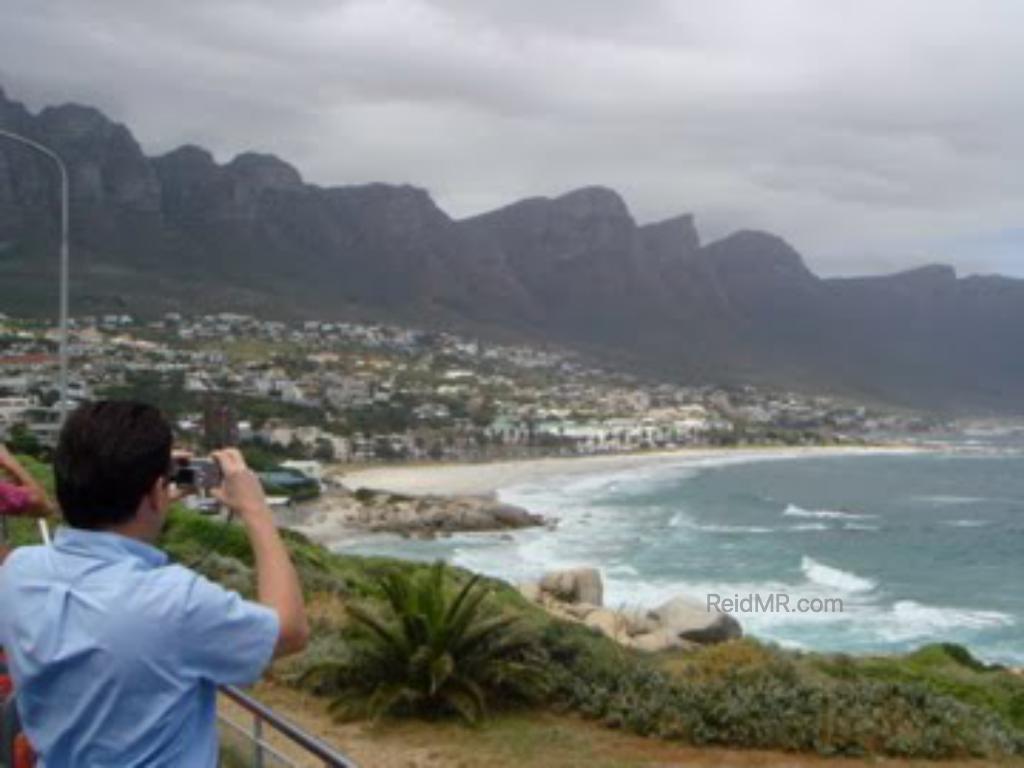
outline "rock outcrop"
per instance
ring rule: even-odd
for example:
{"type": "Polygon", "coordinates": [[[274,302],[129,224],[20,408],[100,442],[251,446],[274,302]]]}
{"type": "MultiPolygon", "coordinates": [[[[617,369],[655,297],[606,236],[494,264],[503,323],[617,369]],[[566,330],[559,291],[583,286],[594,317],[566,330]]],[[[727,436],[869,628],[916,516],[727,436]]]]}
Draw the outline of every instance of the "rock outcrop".
{"type": "Polygon", "coordinates": [[[539,582],[526,582],[517,586],[525,598],[542,606],[550,613],[560,618],[580,623],[599,631],[622,645],[644,651],[686,650],[742,637],[742,627],[732,615],[708,610],[705,605],[686,597],[677,597],[652,610],[637,608],[614,610],[602,606],[603,584],[598,570],[590,567],[546,573],[539,582]]]}
{"type": "Polygon", "coordinates": [[[591,567],[571,570],[552,572],[544,576],[539,585],[541,591],[550,595],[556,600],[567,603],[580,603],[598,606],[603,605],[603,584],[599,572],[591,567]]]}
{"type": "Polygon", "coordinates": [[[300,509],[291,526],[312,537],[324,541],[336,540],[356,532],[385,532],[420,538],[428,538],[460,532],[498,531],[541,526],[549,523],[545,518],[521,508],[502,503],[493,498],[480,496],[408,496],[362,489],[354,493],[341,489],[333,489],[315,502],[300,509]]]}
{"type": "Polygon", "coordinates": [[[681,639],[704,644],[712,644],[742,637],[742,629],[738,621],[729,614],[709,610],[706,605],[694,600],[682,596],[673,598],[649,613],[648,617],[661,627],[681,639]]]}

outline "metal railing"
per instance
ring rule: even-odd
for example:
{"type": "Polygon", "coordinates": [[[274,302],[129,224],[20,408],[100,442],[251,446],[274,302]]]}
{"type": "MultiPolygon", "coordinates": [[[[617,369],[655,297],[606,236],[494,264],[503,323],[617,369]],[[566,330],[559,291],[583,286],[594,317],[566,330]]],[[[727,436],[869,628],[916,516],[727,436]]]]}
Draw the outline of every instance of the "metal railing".
{"type": "Polygon", "coordinates": [[[252,716],[251,727],[246,727],[219,711],[218,718],[223,726],[241,738],[244,743],[243,751],[251,754],[251,762],[245,761],[254,768],[272,768],[277,765],[289,768],[300,768],[311,763],[299,763],[268,742],[264,726],[268,726],[300,749],[317,763],[330,768],[357,768],[355,763],[326,743],[283,718],[270,708],[233,686],[224,686],[219,691],[252,716]]]}

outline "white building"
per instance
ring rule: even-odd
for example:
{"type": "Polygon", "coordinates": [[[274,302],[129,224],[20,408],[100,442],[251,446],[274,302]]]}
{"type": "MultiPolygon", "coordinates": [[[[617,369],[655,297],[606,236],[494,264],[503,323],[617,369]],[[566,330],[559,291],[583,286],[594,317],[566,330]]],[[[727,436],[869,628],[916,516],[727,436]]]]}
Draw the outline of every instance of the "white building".
{"type": "Polygon", "coordinates": [[[323,484],[323,466],[320,461],[308,460],[288,460],[281,463],[281,467],[294,470],[315,481],[322,486],[323,484]]]}

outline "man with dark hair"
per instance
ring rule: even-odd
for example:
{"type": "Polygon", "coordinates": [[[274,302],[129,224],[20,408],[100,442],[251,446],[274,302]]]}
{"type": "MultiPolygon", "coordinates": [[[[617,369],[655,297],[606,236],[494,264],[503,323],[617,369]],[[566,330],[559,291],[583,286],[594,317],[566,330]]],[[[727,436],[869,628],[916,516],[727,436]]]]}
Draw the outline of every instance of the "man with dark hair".
{"type": "Polygon", "coordinates": [[[109,401],[83,405],[70,416],[62,430],[55,460],[57,494],[67,527],[59,529],[51,546],[16,549],[0,573],[0,641],[6,648],[24,729],[45,764],[52,767],[211,766],[217,765],[216,686],[255,682],[273,657],[299,652],[306,645],[308,628],[298,577],[273,523],[260,483],[235,449],[214,452],[225,479],[214,495],[241,518],[255,555],[257,602],[249,602],[179,565],[168,564],[166,555],[154,547],[174,492],[168,477],[172,463],[172,433],[159,411],[143,404],[109,401]]]}
{"type": "Polygon", "coordinates": [[[169,471],[173,437],[170,427],[157,409],[144,404],[120,402],[101,402],[78,409],[70,416],[61,437],[54,459],[57,498],[66,522],[74,528],[89,530],[105,530],[129,521],[137,514],[139,502],[169,471]]]}

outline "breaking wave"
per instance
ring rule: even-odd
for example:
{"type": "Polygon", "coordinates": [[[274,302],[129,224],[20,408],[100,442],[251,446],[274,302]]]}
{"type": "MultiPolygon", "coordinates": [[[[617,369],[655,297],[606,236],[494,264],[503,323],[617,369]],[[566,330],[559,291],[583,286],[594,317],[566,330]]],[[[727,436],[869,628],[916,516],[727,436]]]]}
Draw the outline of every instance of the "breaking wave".
{"type": "Polygon", "coordinates": [[[826,531],[831,530],[831,526],[822,522],[811,522],[809,523],[802,523],[789,526],[788,530],[796,532],[826,531]]]}
{"type": "Polygon", "coordinates": [[[901,641],[932,637],[945,632],[967,629],[980,630],[1013,626],[1015,622],[1012,616],[998,611],[972,610],[961,608],[929,606],[912,600],[902,600],[894,603],[891,609],[892,620],[880,628],[880,634],[890,640],[901,641]]]}
{"type": "Polygon", "coordinates": [[[801,562],[801,569],[808,581],[818,585],[848,593],[868,592],[874,589],[877,584],[873,580],[823,564],[807,556],[803,556],[801,562]]]}
{"type": "Polygon", "coordinates": [[[685,526],[687,527],[702,532],[724,534],[740,534],[744,533],[757,534],[768,534],[776,532],[776,529],[767,526],[745,525],[711,524],[700,524],[692,523],[685,526]]]}
{"type": "Polygon", "coordinates": [[[974,528],[987,526],[991,524],[991,520],[977,519],[956,519],[952,520],[943,520],[940,524],[947,526],[961,528],[974,528]]]}
{"type": "Polygon", "coordinates": [[[783,516],[791,517],[834,520],[859,520],[874,519],[878,515],[855,513],[845,511],[823,510],[808,510],[793,504],[789,504],[783,512],[783,516]]]}

